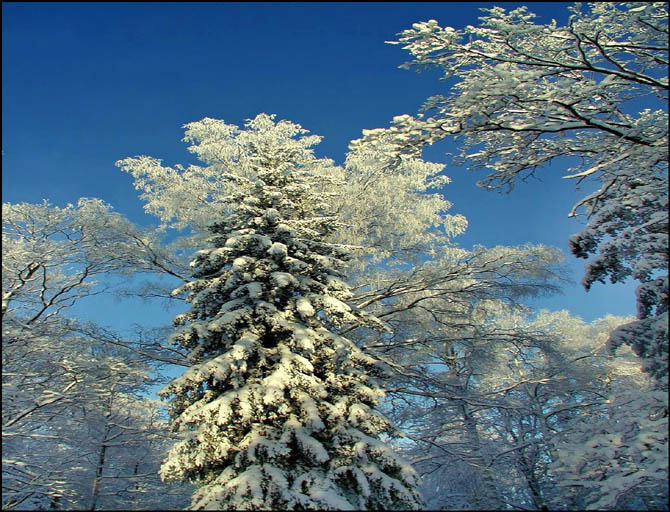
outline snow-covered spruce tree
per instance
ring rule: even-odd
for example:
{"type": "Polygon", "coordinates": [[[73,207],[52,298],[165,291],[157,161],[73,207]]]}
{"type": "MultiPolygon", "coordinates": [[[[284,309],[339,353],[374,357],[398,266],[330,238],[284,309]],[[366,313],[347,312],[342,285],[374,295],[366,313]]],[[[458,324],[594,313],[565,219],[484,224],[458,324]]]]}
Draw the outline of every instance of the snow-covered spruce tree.
{"type": "Polygon", "coordinates": [[[192,264],[195,280],[174,291],[187,294],[192,309],[174,320],[180,326],[172,341],[190,350],[193,366],[161,391],[162,396],[172,396],[170,412],[174,428],[184,432],[185,438],[174,446],[160,471],[163,478],[188,480],[202,487],[194,494],[191,509],[417,509],[420,505],[416,473],[390,450],[381,438],[394,432],[392,425],[374,408],[383,393],[376,380],[383,372],[377,362],[335,331],[338,325],[352,322],[379,328],[382,322],[351,309],[343,302],[350,293],[338,270],[346,256],[346,247],[324,241],[338,223],[329,211],[327,187],[337,178],[324,172],[332,168],[331,161],[315,158],[310,148],[321,138],[300,136],[307,131],[288,121],[273,122],[274,116],[262,114],[246,123],[247,131],[228,125],[219,142],[229,164],[220,170],[228,185],[227,214],[211,225],[211,247],[198,252],[192,264]]]}

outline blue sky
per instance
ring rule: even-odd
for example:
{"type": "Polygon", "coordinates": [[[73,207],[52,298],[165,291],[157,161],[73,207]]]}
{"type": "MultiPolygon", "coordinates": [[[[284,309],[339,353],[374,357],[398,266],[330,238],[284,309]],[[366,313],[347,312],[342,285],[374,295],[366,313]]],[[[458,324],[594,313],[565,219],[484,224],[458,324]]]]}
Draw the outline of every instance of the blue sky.
{"type": "MultiPolygon", "coordinates": [[[[320,3],[2,3],[2,202],[40,202],[44,197],[60,207],[81,197],[100,197],[135,222],[147,224],[155,220],[144,214],[130,177],[114,166],[116,159],[143,154],[161,158],[168,165],[193,161],[185,149],[182,125],[209,116],[240,125],[260,112],[275,113],[281,119],[289,119],[325,138],[315,151],[342,164],[349,141],[361,137],[361,130],[386,126],[394,115],[415,113],[428,96],[445,92],[437,70],[415,73],[397,68],[410,57],[398,46],[383,44],[414,22],[431,19],[458,28],[477,23],[480,7],[492,7],[493,3],[456,2],[320,3]]],[[[542,243],[567,250],[567,236],[580,230],[584,220],[566,217],[573,204],[589,190],[574,191],[574,183],[560,178],[566,169],[557,164],[538,173],[538,179],[520,185],[508,196],[476,188],[475,183],[485,175],[450,166],[446,173],[454,180],[443,192],[453,204],[451,212],[464,214],[470,222],[468,232],[454,240],[464,247],[542,243]]],[[[576,284],[566,287],[563,295],[541,300],[537,306],[568,310],[588,321],[608,313],[623,315],[634,314],[634,284],[597,285],[587,294],[579,285],[585,262],[567,257],[576,284]]],[[[166,324],[171,317],[158,306],[114,303],[112,310],[97,303],[84,311],[94,319],[120,328],[119,320],[166,324]]],[[[525,3],[543,22],[568,20],[567,2],[525,3]]],[[[427,160],[448,162],[445,153],[454,149],[448,142],[431,147],[424,155],[427,160]]],[[[507,9],[523,4],[502,2],[507,9]]]]}

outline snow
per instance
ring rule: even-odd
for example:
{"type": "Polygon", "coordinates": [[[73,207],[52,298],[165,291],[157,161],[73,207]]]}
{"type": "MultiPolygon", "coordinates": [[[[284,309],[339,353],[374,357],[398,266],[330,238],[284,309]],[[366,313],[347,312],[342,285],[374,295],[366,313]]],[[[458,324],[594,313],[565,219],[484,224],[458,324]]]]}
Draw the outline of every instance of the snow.
{"type": "Polygon", "coordinates": [[[286,257],[288,253],[286,245],[282,243],[278,242],[274,242],[268,250],[268,252],[273,258],[278,259],[282,259],[286,257]]]}
{"type": "Polygon", "coordinates": [[[369,408],[363,404],[359,403],[355,403],[350,406],[349,411],[348,421],[355,426],[359,425],[361,421],[367,418],[369,413],[369,408]]]}
{"type": "Polygon", "coordinates": [[[245,256],[246,257],[241,257],[235,258],[232,264],[232,269],[235,271],[239,272],[245,270],[249,263],[249,258],[245,256]]]}
{"type": "MultiPolygon", "coordinates": [[[[255,130],[281,130],[284,143],[266,133],[261,142],[238,141],[252,154],[283,144],[292,161],[260,168],[257,162],[277,159],[277,154],[252,157],[251,183],[240,180],[247,197],[237,196],[211,241],[225,246],[204,251],[195,261],[195,275],[208,276],[183,287],[193,308],[176,320],[186,325],[174,339],[189,348],[195,364],[166,388],[173,395],[173,424],[191,436],[176,443],[165,462],[163,474],[194,476],[202,486],[193,497],[192,508],[284,508],[356,510],[371,503],[396,507],[392,494],[371,484],[366,471],[382,482],[383,474],[397,491],[416,484],[403,476],[396,479],[383,473],[395,474],[404,463],[387,449],[377,447],[377,435],[390,429],[387,421],[372,409],[382,393],[367,372],[377,362],[348,340],[327,330],[320,310],[340,321],[363,322],[365,317],[343,301],[352,295],[337,271],[346,252],[343,246],[330,246],[322,239],[320,227],[331,228],[332,216],[298,216],[298,212],[324,211],[330,201],[325,184],[332,186],[333,175],[326,175],[320,162],[311,173],[310,164],[317,161],[312,152],[300,147],[290,123],[275,125],[268,115],[252,121],[255,130]],[[347,467],[347,478],[338,478],[337,467],[347,467]],[[347,480],[360,490],[356,495],[345,484],[347,480]],[[306,161],[295,169],[295,158],[306,161]],[[274,208],[262,208],[270,198],[274,208]],[[281,191],[273,191],[281,178],[281,191]],[[375,472],[364,468],[377,465],[375,472]],[[353,448],[361,457],[352,456],[353,448]]],[[[417,507],[420,499],[407,489],[407,507],[417,507]]],[[[251,132],[243,134],[253,139],[261,135],[251,132]]]]}
{"type": "Polygon", "coordinates": [[[248,293],[249,298],[253,299],[257,299],[263,296],[263,288],[262,283],[258,282],[251,282],[244,286],[248,293]]]}
{"type": "Polygon", "coordinates": [[[279,213],[276,209],[272,208],[268,208],[270,209],[267,209],[264,216],[267,222],[272,224],[277,223],[278,219],[281,217],[279,213]]]}
{"type": "Polygon", "coordinates": [[[316,332],[299,324],[293,323],[288,323],[287,325],[293,332],[293,337],[296,343],[296,346],[306,353],[312,353],[315,348],[315,341],[317,336],[316,332]]]}
{"type": "Polygon", "coordinates": [[[310,496],[325,509],[336,510],[358,510],[358,507],[353,505],[339,494],[333,490],[315,486],[310,489],[310,496]]]}
{"type": "Polygon", "coordinates": [[[226,312],[222,315],[219,315],[209,322],[208,325],[209,330],[216,332],[224,331],[228,328],[234,328],[234,326],[242,321],[245,316],[249,315],[252,311],[250,307],[244,307],[236,310],[226,312]]]}
{"type": "Polygon", "coordinates": [[[324,309],[329,313],[340,314],[348,313],[351,309],[348,305],[337,299],[331,296],[323,296],[322,300],[324,309]]]}
{"type": "Polygon", "coordinates": [[[280,366],[262,381],[264,389],[263,403],[269,405],[280,402],[284,399],[284,391],[290,384],[292,380],[291,375],[286,370],[285,366],[280,366]]]}
{"type": "Polygon", "coordinates": [[[295,230],[293,229],[288,225],[283,223],[279,223],[276,228],[277,234],[282,235],[290,237],[294,237],[295,235],[295,230]]]}
{"type": "Polygon", "coordinates": [[[227,238],[227,239],[225,243],[225,247],[228,248],[234,248],[239,244],[241,237],[238,235],[232,235],[227,238]]]}
{"type": "Polygon", "coordinates": [[[292,287],[293,286],[298,286],[298,282],[295,277],[291,274],[286,272],[272,272],[271,277],[275,285],[280,288],[292,287]]]}
{"type": "Polygon", "coordinates": [[[311,317],[315,315],[315,310],[314,308],[308,299],[304,297],[300,297],[296,302],[296,309],[299,314],[305,319],[311,317]]]}
{"type": "Polygon", "coordinates": [[[297,399],[300,403],[301,411],[305,415],[303,420],[305,427],[312,431],[319,431],[324,429],[325,425],[321,419],[316,402],[306,393],[301,391],[297,393],[297,399]]]}

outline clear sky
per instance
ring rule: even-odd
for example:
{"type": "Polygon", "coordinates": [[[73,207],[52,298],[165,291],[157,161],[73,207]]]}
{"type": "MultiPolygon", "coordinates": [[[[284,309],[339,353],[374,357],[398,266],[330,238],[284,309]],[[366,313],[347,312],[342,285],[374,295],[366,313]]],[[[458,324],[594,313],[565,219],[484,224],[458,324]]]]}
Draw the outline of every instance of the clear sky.
{"type": "MultiPolygon", "coordinates": [[[[260,112],[275,113],[279,119],[288,119],[325,138],[315,151],[342,164],[350,140],[361,137],[361,130],[387,126],[394,115],[415,113],[428,96],[445,92],[437,71],[413,72],[397,68],[410,57],[401,47],[383,43],[414,23],[431,19],[456,28],[477,24],[478,8],[494,6],[490,2],[235,3],[2,3],[2,202],[40,202],[44,197],[60,207],[81,197],[100,197],[133,221],[146,225],[156,220],[144,214],[130,176],[113,166],[116,159],[143,154],[163,159],[166,165],[193,161],[181,139],[184,124],[210,116],[238,125],[260,112]]],[[[464,247],[541,243],[567,249],[567,236],[580,230],[584,221],[566,217],[573,204],[589,190],[574,191],[574,183],[560,178],[566,170],[557,165],[537,173],[540,179],[520,184],[510,196],[478,189],[474,183],[485,175],[450,166],[446,173],[454,180],[443,192],[453,204],[451,212],[465,214],[471,227],[455,241],[464,247]]],[[[567,257],[576,284],[566,287],[563,295],[539,301],[539,307],[566,309],[588,321],[608,313],[623,315],[635,314],[634,283],[597,285],[587,294],[579,285],[585,262],[567,257]]],[[[87,312],[107,325],[120,327],[113,317],[120,314],[126,321],[168,323],[171,315],[149,306],[139,308],[129,303],[87,312]]],[[[561,24],[568,20],[567,2],[531,2],[524,3],[546,23],[554,18],[561,24]]],[[[424,155],[427,160],[448,162],[449,141],[432,147],[424,155]]],[[[508,9],[524,4],[501,2],[508,9]]]]}

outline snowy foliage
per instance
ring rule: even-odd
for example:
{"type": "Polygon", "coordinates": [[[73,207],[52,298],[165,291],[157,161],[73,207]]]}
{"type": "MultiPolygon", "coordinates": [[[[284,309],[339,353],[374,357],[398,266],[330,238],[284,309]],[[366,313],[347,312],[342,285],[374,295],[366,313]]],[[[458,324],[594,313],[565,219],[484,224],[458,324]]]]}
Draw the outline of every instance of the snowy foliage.
{"type": "Polygon", "coordinates": [[[668,508],[668,398],[666,392],[645,388],[632,390],[620,389],[612,393],[608,404],[600,411],[576,417],[553,443],[557,459],[552,468],[559,487],[553,500],[555,509],[583,508],[588,510],[617,509],[639,509],[662,510],[668,508]]]}
{"type": "MultiPolygon", "coordinates": [[[[402,158],[402,163],[390,172],[383,164],[390,150],[382,142],[348,155],[344,167],[336,166],[330,159],[315,159],[311,164],[311,173],[328,178],[318,185],[328,195],[332,213],[340,221],[326,237],[328,242],[350,245],[351,255],[347,265],[360,271],[370,263],[391,259],[396,262],[416,261],[420,254],[433,251],[435,245],[464,231],[467,221],[462,215],[445,215],[451,204],[439,194],[428,191],[449,182],[448,177],[441,175],[444,165],[426,162],[418,158],[402,158]]],[[[212,218],[225,215],[230,211],[230,193],[241,193],[250,185],[244,181],[255,174],[258,164],[251,155],[256,143],[250,135],[258,136],[259,128],[255,125],[249,127],[248,133],[221,120],[207,118],[185,125],[186,134],[183,140],[192,144],[188,148],[204,165],[164,167],[161,160],[146,155],[117,161],[117,166],[133,175],[136,189],[143,191],[140,196],[145,202],[145,211],[160,218],[163,229],[172,228],[182,235],[174,244],[175,248],[201,248],[208,244],[208,227],[212,218]]],[[[310,153],[309,147],[319,142],[321,137],[314,135],[291,140],[299,131],[290,123],[281,121],[265,137],[275,137],[286,145],[285,154],[310,153]]]]}
{"type": "Polygon", "coordinates": [[[138,228],[101,200],[83,198],[75,205],[69,204],[63,208],[50,205],[46,199],[42,204],[2,203],[2,294],[2,313],[15,312],[30,322],[55,315],[81,298],[101,292],[101,287],[94,281],[97,276],[113,274],[128,274],[145,271],[180,277],[181,270],[178,259],[162,244],[159,235],[151,230],[138,228]]]}
{"type": "Polygon", "coordinates": [[[146,364],[125,351],[78,334],[72,321],[55,315],[47,320],[28,325],[11,317],[3,317],[3,391],[3,509],[63,508],[68,509],[152,509],[183,504],[183,494],[176,488],[170,489],[158,479],[159,455],[169,443],[164,422],[158,418],[158,404],[135,394],[146,388],[150,381],[146,364]]]}
{"type": "Polygon", "coordinates": [[[393,167],[387,166],[392,147],[385,141],[381,140],[366,146],[363,150],[348,152],[345,164],[345,181],[335,197],[336,212],[346,228],[336,231],[334,240],[362,247],[354,266],[360,273],[367,262],[377,264],[382,258],[386,264],[416,264],[426,256],[436,256],[439,247],[447,245],[452,238],[464,232],[467,226],[467,219],[460,214],[452,215],[446,213],[452,204],[436,191],[451,181],[443,173],[444,165],[424,161],[418,158],[401,155],[393,167]],[[370,260],[360,256],[372,256],[370,260]]]}
{"type": "Polygon", "coordinates": [[[470,317],[443,313],[443,322],[422,339],[414,339],[412,345],[383,351],[397,373],[395,389],[390,390],[389,413],[415,444],[405,446],[422,478],[422,491],[430,509],[500,509],[583,508],[587,493],[603,488],[598,497],[616,496],[608,491],[623,482],[628,486],[621,492],[642,484],[627,497],[642,499],[640,508],[657,508],[663,497],[663,487],[645,495],[644,487],[667,478],[667,434],[661,408],[641,403],[650,397],[646,390],[650,383],[627,346],[614,359],[607,354],[606,343],[611,331],[631,319],[608,316],[589,325],[565,312],[541,312],[534,319],[521,310],[493,301],[481,301],[470,317]],[[592,461],[592,471],[582,471],[571,457],[580,452],[584,439],[612,427],[599,423],[610,406],[607,398],[614,386],[642,397],[634,408],[621,402],[616,427],[632,434],[636,424],[644,424],[646,429],[640,438],[656,442],[648,457],[625,458],[634,452],[621,452],[622,462],[619,474],[595,461],[609,460],[606,452],[585,453],[583,461],[592,461]],[[582,488],[569,499],[562,483],[579,481],[582,488]],[[549,464],[557,458],[565,464],[554,466],[549,464]],[[655,415],[655,421],[644,421],[645,415],[655,415]]]}
{"type": "Polygon", "coordinates": [[[194,280],[175,290],[175,295],[186,294],[192,309],[174,319],[178,328],[171,341],[190,350],[191,368],[160,391],[163,396],[172,396],[170,411],[174,426],[185,437],[172,449],[160,472],[164,479],[186,479],[200,486],[191,503],[192,509],[414,509],[420,505],[415,472],[389,449],[382,437],[396,434],[395,429],[375,408],[383,393],[378,382],[384,375],[379,363],[336,332],[337,327],[352,324],[383,330],[382,322],[345,303],[351,294],[340,270],[348,253],[346,246],[325,241],[339,226],[332,212],[333,186],[339,184],[330,162],[315,158],[309,148],[319,140],[295,124],[262,114],[247,122],[245,130],[208,119],[189,125],[188,137],[200,137],[201,129],[210,134],[214,122],[221,136],[215,145],[202,144],[192,148],[203,160],[216,163],[216,171],[228,184],[218,197],[219,212],[208,217],[210,238],[207,249],[199,250],[192,264],[194,280]]]}
{"type": "Polygon", "coordinates": [[[588,178],[595,181],[599,189],[582,199],[571,211],[571,216],[584,209],[589,220],[584,230],[570,238],[570,248],[577,257],[596,256],[587,266],[584,284],[588,288],[596,281],[622,281],[629,276],[641,282],[638,292],[638,321],[621,328],[612,336],[611,349],[628,342],[644,360],[645,368],[667,388],[668,354],[668,274],[668,156],[668,19],[667,2],[599,3],[573,6],[568,26],[534,24],[534,15],[523,6],[508,12],[499,7],[486,9],[480,27],[441,28],[435,20],[416,23],[390,44],[403,44],[415,59],[401,67],[440,67],[446,80],[456,80],[450,95],[429,97],[420,116],[397,115],[389,129],[363,130],[363,138],[351,144],[355,152],[384,143],[390,147],[388,167],[396,167],[404,155],[418,156],[423,147],[451,135],[463,141],[460,158],[474,167],[494,171],[480,183],[486,188],[511,188],[516,181],[555,161],[572,167],[565,177],[581,182],[588,178]]]}
{"type": "Polygon", "coordinates": [[[137,395],[150,383],[150,367],[145,358],[107,341],[109,337],[96,325],[85,325],[64,315],[65,308],[103,289],[92,280],[110,273],[128,273],[142,269],[157,254],[143,251],[153,244],[150,238],[99,200],[80,200],[77,205],[58,208],[47,204],[3,204],[3,256],[2,363],[3,509],[67,508],[94,509],[158,508],[181,505],[179,490],[171,490],[157,478],[158,454],[170,443],[159,420],[157,404],[137,395]]]}
{"type": "MultiPolygon", "coordinates": [[[[496,398],[476,390],[475,385],[488,375],[499,384],[506,374],[499,370],[498,352],[501,346],[513,348],[529,339],[520,329],[501,325],[499,316],[520,310],[519,301],[554,291],[561,274],[561,252],[542,246],[476,248],[471,251],[442,246],[435,259],[409,269],[377,268],[366,276],[371,290],[357,294],[356,303],[369,309],[391,326],[393,333],[380,335],[376,340],[369,333],[351,332],[350,336],[394,370],[393,388],[384,407],[420,446],[413,455],[422,476],[422,489],[430,509],[496,509],[501,507],[500,489],[505,489],[498,473],[482,465],[499,450],[508,449],[500,442],[488,444],[481,436],[478,414],[483,414],[488,425],[492,420],[484,405],[499,402],[496,398]],[[449,432],[454,446],[443,444],[440,438],[444,432],[449,432]]],[[[510,473],[509,460],[505,460],[505,474],[510,473]]]]}

